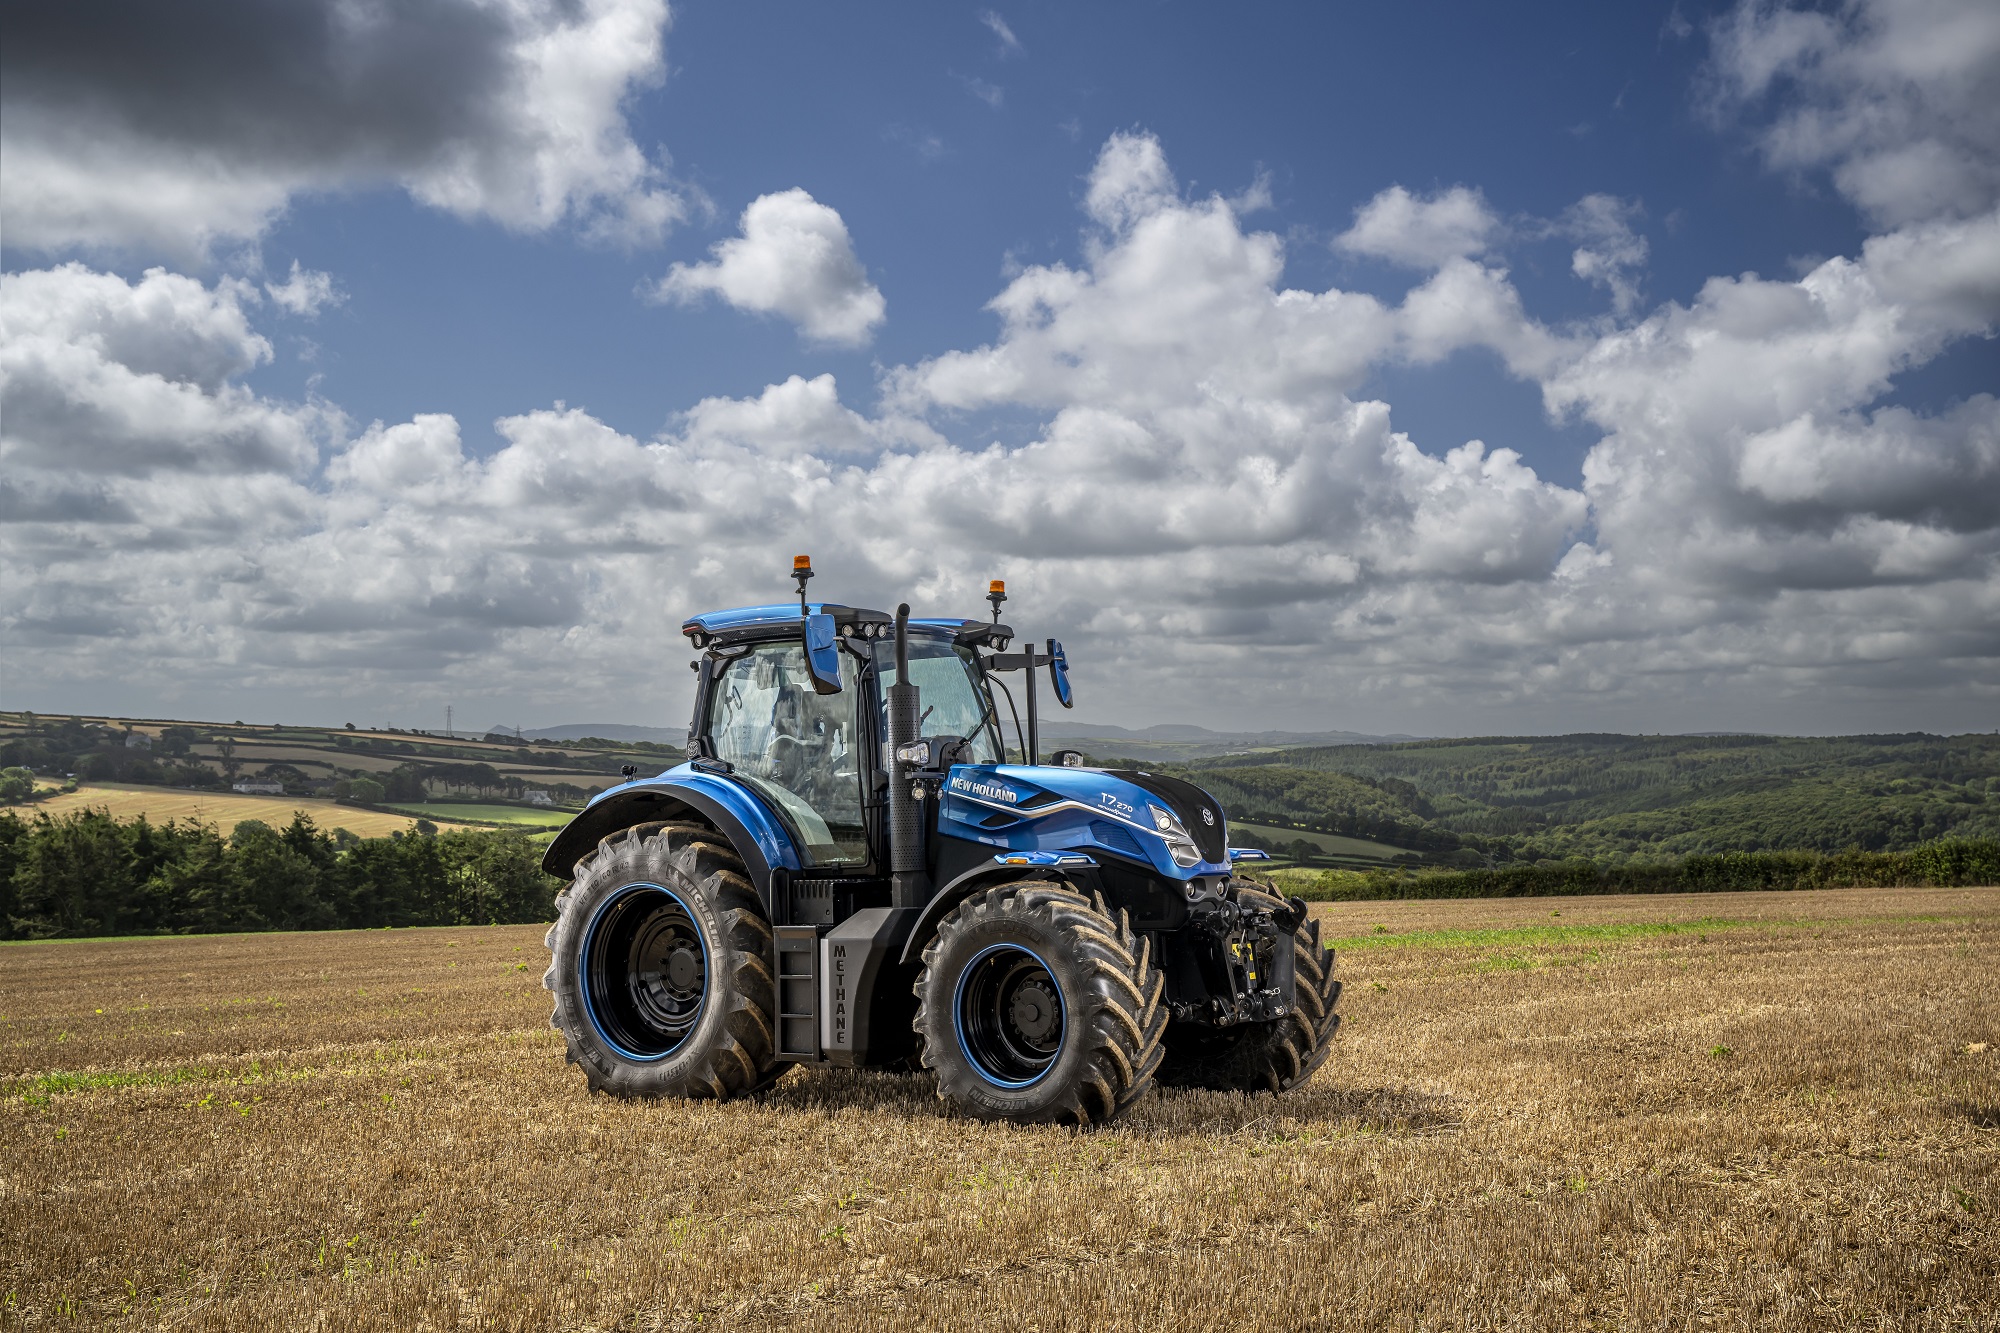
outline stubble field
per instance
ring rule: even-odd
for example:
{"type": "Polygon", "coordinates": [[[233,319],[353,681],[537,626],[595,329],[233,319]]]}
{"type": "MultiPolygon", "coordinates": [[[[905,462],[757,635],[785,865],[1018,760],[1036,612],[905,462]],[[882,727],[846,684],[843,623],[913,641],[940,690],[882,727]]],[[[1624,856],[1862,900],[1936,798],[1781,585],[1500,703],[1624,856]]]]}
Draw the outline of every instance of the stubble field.
{"type": "MultiPolygon", "coordinates": [[[[99,809],[122,821],[144,817],[156,824],[175,819],[217,825],[225,834],[242,820],[260,820],[278,829],[290,824],[296,812],[308,814],[323,830],[344,827],[359,837],[383,837],[415,828],[416,816],[388,814],[316,798],[205,792],[119,784],[90,784],[25,807],[16,807],[14,812],[28,819],[41,812],[57,818],[84,809],[99,809]]],[[[433,815],[434,822],[444,823],[446,819],[433,815]]]]}
{"type": "Polygon", "coordinates": [[[1314,909],[1341,946],[1345,1022],[1335,1056],[1308,1089],[1280,1098],[1153,1094],[1105,1132],[991,1126],[944,1118],[924,1077],[798,1071],[757,1102],[629,1105],[587,1096],[548,1027],[540,928],[515,927],[56,943],[0,947],[0,1327],[665,1329],[1566,1328],[2000,1329],[2000,890],[1857,890],[1793,894],[1330,905],[1314,909]]]}

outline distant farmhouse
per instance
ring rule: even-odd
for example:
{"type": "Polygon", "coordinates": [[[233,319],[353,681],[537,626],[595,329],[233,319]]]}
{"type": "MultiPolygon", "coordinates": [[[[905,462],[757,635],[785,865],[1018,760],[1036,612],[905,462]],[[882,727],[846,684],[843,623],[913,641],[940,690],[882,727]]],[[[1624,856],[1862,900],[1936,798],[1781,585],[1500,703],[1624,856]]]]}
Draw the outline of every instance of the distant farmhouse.
{"type": "Polygon", "coordinates": [[[247,780],[233,783],[231,790],[243,794],[262,794],[283,795],[285,789],[280,782],[266,780],[247,780]]]}
{"type": "Polygon", "coordinates": [[[529,805],[548,807],[554,804],[550,795],[546,790],[530,789],[524,793],[525,800],[529,805]]]}
{"type": "Polygon", "coordinates": [[[135,730],[125,733],[124,744],[127,749],[152,750],[154,743],[154,739],[150,734],[135,730]]]}

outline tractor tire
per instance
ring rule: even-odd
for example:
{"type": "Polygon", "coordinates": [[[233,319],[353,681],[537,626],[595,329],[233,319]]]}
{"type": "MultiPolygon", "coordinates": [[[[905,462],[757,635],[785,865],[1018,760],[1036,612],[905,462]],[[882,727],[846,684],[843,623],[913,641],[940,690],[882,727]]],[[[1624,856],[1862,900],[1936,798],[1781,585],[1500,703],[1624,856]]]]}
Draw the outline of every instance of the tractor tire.
{"type": "Polygon", "coordinates": [[[983,1119],[1034,1123],[1067,1122],[1085,1126],[1107,1122],[1148,1089],[1159,1066],[1167,1018],[1162,975],[1152,961],[1150,942],[1133,935],[1123,911],[1114,919],[1101,900],[1060,881],[1026,881],[1000,886],[966,900],[947,916],[922,954],[923,966],[914,988],[919,1006],[914,1023],[922,1062],[937,1074],[939,1096],[959,1112],[983,1119]]]}
{"type": "Polygon", "coordinates": [[[610,835],[576,869],[572,883],[557,899],[557,919],[545,938],[552,959],[542,984],[555,998],[551,1025],[565,1036],[568,1061],[581,1066],[591,1090],[623,1098],[725,1099],[767,1087],[784,1070],[773,1063],[774,983],[769,962],[773,934],[741,861],[724,836],[705,825],[651,822],[610,835]]]}
{"type": "MultiPolygon", "coordinates": [[[[1283,1093],[1303,1085],[1328,1058],[1340,1020],[1335,1008],[1342,986],[1334,975],[1334,953],[1322,946],[1318,923],[1309,919],[1301,923],[1294,936],[1296,1003],[1285,1018],[1224,1029],[1189,1023],[1177,1025],[1167,1034],[1165,1059],[1158,1075],[1162,1085],[1232,1091],[1283,1093]]],[[[1285,902],[1240,880],[1234,885],[1238,901],[1272,910],[1283,910],[1285,902]]]]}

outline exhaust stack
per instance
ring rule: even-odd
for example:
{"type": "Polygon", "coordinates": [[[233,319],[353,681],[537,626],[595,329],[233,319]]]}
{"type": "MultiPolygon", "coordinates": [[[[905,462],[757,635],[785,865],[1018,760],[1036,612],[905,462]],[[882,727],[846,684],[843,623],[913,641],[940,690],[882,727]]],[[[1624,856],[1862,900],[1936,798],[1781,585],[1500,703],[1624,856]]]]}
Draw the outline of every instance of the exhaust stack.
{"type": "Polygon", "coordinates": [[[920,802],[912,794],[912,782],[901,754],[918,741],[919,689],[909,681],[907,625],[910,607],[905,602],[896,611],[894,653],[897,682],[887,690],[889,792],[888,805],[892,904],[896,907],[922,907],[929,897],[929,882],[924,866],[924,840],[920,802]]]}

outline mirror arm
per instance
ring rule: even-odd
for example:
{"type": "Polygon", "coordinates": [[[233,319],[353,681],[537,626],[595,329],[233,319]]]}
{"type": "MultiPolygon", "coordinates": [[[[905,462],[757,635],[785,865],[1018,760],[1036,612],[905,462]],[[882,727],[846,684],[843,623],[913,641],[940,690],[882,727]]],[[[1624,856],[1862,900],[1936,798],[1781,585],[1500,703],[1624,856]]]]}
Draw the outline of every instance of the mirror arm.
{"type": "MultiPolygon", "coordinates": [[[[1007,698],[1010,712],[1015,723],[1018,743],[1024,758],[1026,754],[1025,733],[1022,727],[1020,713],[1009,688],[996,676],[992,677],[990,683],[1000,688],[1007,698]]],[[[1001,729],[1002,761],[1005,762],[1005,750],[1004,729],[1001,729]]]]}

